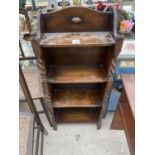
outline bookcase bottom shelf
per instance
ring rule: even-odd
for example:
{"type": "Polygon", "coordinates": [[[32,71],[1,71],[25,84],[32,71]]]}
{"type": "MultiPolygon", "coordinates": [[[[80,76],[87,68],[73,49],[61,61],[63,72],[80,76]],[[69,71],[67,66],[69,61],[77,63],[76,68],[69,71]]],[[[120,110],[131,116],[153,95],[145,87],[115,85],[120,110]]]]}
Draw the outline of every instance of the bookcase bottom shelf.
{"type": "Polygon", "coordinates": [[[98,117],[98,112],[99,108],[88,108],[90,109],[86,108],[70,108],[66,109],[67,108],[63,109],[57,109],[57,122],[60,123],[83,123],[96,122],[98,117]]]}

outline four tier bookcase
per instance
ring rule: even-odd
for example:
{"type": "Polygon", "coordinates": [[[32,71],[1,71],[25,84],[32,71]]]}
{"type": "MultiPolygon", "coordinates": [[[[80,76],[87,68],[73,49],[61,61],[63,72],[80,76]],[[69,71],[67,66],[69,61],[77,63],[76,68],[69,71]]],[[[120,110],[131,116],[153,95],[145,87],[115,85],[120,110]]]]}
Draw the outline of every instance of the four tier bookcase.
{"type": "Polygon", "coordinates": [[[100,129],[103,115],[106,111],[109,94],[112,88],[113,79],[113,75],[115,67],[115,61],[118,54],[121,50],[123,38],[120,34],[117,34],[117,17],[115,9],[110,9],[105,12],[100,12],[82,7],[70,7],[44,14],[40,14],[38,18],[38,30],[36,35],[32,34],[31,36],[31,40],[34,51],[37,58],[38,64],[40,70],[43,88],[45,97],[52,120],[53,127],[56,131],[58,123],[76,123],[80,122],[84,123],[91,122],[96,122],[97,126],[97,129],[100,129]]]}

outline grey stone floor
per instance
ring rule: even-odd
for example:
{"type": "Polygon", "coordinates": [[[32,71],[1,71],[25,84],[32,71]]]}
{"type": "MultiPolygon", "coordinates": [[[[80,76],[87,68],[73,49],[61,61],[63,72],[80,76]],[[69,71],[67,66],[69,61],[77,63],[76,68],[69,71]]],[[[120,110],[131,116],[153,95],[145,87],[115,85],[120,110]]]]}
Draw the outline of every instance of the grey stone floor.
{"type": "MultiPolygon", "coordinates": [[[[96,124],[92,123],[93,124],[58,124],[58,130],[54,131],[49,125],[47,120],[44,114],[41,114],[41,119],[45,127],[49,134],[44,136],[44,155],[129,155],[129,151],[124,131],[118,130],[110,130],[110,125],[112,120],[113,114],[111,111],[103,121],[102,128],[99,130],[96,129],[96,124]]],[[[20,104],[20,108],[19,106],[20,111],[27,111],[27,107],[20,104]]],[[[42,109],[38,106],[37,105],[38,109],[42,109]]]]}
{"type": "Polygon", "coordinates": [[[113,114],[114,113],[108,113],[106,119],[103,119],[103,124],[101,130],[96,130],[96,125],[94,124],[64,124],[58,125],[58,130],[54,131],[48,124],[45,117],[42,117],[43,123],[44,121],[45,126],[48,131],[48,135],[44,137],[44,155],[129,155],[129,151],[124,131],[113,130],[109,130],[111,122],[113,114]]]}

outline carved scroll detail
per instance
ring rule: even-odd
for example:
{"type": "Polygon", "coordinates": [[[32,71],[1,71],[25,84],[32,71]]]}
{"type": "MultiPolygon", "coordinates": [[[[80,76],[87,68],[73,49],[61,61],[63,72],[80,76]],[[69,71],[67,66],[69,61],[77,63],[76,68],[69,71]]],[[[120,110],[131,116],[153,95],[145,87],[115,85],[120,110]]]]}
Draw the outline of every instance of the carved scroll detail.
{"type": "Polygon", "coordinates": [[[115,53],[115,58],[117,58],[117,57],[121,51],[124,39],[124,36],[122,35],[117,35],[116,40],[115,53]]]}
{"type": "Polygon", "coordinates": [[[54,130],[58,130],[57,129],[54,113],[52,103],[52,99],[51,94],[52,94],[48,84],[46,82],[42,82],[43,88],[44,93],[46,102],[47,104],[48,109],[50,113],[51,118],[54,130]]]}
{"type": "Polygon", "coordinates": [[[105,91],[103,95],[103,99],[100,111],[98,120],[97,129],[100,129],[101,128],[103,115],[106,109],[108,100],[109,99],[110,91],[112,88],[113,81],[111,80],[112,81],[108,81],[105,91]]]}
{"type": "Polygon", "coordinates": [[[108,76],[109,77],[113,77],[115,71],[116,65],[115,59],[112,59],[112,61],[109,69],[108,76]]]}
{"type": "Polygon", "coordinates": [[[100,129],[102,124],[102,120],[103,114],[105,110],[105,106],[107,103],[109,97],[109,93],[108,90],[106,90],[103,97],[103,102],[101,106],[100,112],[98,120],[97,129],[100,129]]]}
{"type": "Polygon", "coordinates": [[[51,92],[49,86],[46,82],[42,82],[43,89],[46,101],[48,102],[46,103],[52,105],[51,94],[51,92]]]}
{"type": "Polygon", "coordinates": [[[40,58],[37,59],[38,63],[38,66],[40,71],[41,77],[42,80],[45,81],[46,81],[46,71],[44,61],[40,58]]]}
{"type": "Polygon", "coordinates": [[[35,54],[37,58],[38,66],[38,67],[40,71],[42,83],[44,93],[45,99],[50,115],[54,130],[57,130],[56,122],[55,120],[54,113],[52,105],[52,98],[51,94],[52,96],[51,90],[48,84],[46,79],[47,75],[46,69],[45,67],[45,63],[41,48],[40,48],[38,40],[33,39],[32,41],[31,39],[32,46],[35,54]]]}
{"type": "Polygon", "coordinates": [[[104,107],[104,112],[103,113],[105,118],[107,112],[108,106],[108,102],[111,92],[113,84],[113,81],[111,80],[109,81],[108,81],[105,92],[103,101],[104,107]]]}

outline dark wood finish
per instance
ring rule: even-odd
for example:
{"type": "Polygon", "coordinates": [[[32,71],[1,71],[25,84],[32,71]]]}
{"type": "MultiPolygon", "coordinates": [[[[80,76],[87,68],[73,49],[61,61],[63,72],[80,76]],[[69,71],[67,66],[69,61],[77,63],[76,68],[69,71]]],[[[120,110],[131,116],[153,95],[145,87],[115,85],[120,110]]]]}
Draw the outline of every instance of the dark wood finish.
{"type": "Polygon", "coordinates": [[[29,39],[30,39],[37,58],[38,64],[40,70],[45,97],[51,116],[54,129],[58,128],[56,120],[66,122],[85,122],[91,120],[95,120],[97,124],[97,128],[100,129],[103,115],[104,113],[106,116],[107,103],[112,85],[112,78],[115,68],[115,61],[116,57],[121,50],[121,44],[123,39],[122,35],[118,37],[117,31],[116,10],[110,9],[106,12],[102,13],[97,11],[82,7],[68,7],[61,10],[51,12],[44,14],[40,14],[38,18],[38,35],[30,34],[29,39]]]}
{"type": "Polygon", "coordinates": [[[50,88],[49,87],[49,86],[47,82],[44,82],[42,83],[45,97],[48,109],[49,112],[51,117],[52,123],[54,130],[57,130],[57,127],[54,114],[53,106],[51,100],[52,102],[52,92],[50,88]]]}
{"type": "Polygon", "coordinates": [[[63,66],[61,67],[51,67],[51,69],[50,69],[47,77],[47,81],[51,83],[92,83],[103,82],[107,80],[107,76],[106,75],[103,67],[99,67],[83,66],[63,66]]]}
{"type": "Polygon", "coordinates": [[[52,125],[53,127],[51,120],[49,112],[45,101],[44,98],[39,98],[41,104],[44,110],[44,112],[48,121],[51,127],[52,125]]]}
{"type": "Polygon", "coordinates": [[[55,108],[63,108],[68,107],[66,108],[73,107],[100,107],[101,105],[102,99],[101,95],[101,91],[98,89],[80,89],[59,89],[54,91],[53,103],[55,108]]]}
{"type": "Polygon", "coordinates": [[[114,115],[114,117],[111,125],[111,129],[122,129],[122,125],[125,131],[129,147],[130,151],[130,154],[133,155],[135,154],[135,113],[134,109],[135,103],[135,76],[133,75],[122,75],[122,80],[124,88],[121,95],[119,104],[118,104],[116,112],[114,115]]]}
{"type": "Polygon", "coordinates": [[[90,46],[94,47],[95,46],[110,46],[115,44],[115,42],[112,36],[109,32],[79,32],[75,33],[45,33],[43,34],[40,42],[40,46],[43,47],[71,47],[69,46],[78,47],[86,47],[90,46]]]}
{"type": "Polygon", "coordinates": [[[111,80],[110,80],[106,83],[105,87],[102,88],[102,92],[103,98],[102,105],[100,110],[98,122],[97,127],[99,130],[102,124],[102,119],[104,116],[104,119],[107,113],[108,106],[108,102],[111,90],[112,90],[113,81],[111,80]]]}
{"type": "Polygon", "coordinates": [[[133,75],[122,75],[122,80],[126,95],[126,97],[129,103],[133,116],[135,117],[135,76],[133,75]]]}
{"type": "Polygon", "coordinates": [[[111,129],[119,130],[123,130],[124,129],[123,122],[121,116],[120,108],[118,107],[115,112],[111,125],[111,129]]]}
{"type": "Polygon", "coordinates": [[[45,33],[62,32],[83,32],[102,31],[113,31],[113,14],[111,11],[104,13],[96,11],[83,7],[69,7],[56,11],[51,12],[47,14],[42,14],[41,17],[40,21],[41,29],[41,33],[45,33]],[[81,22],[77,23],[76,23],[72,21],[75,17],[81,19],[81,22]]]}
{"type": "Polygon", "coordinates": [[[135,153],[135,121],[130,108],[129,103],[125,102],[121,102],[119,108],[120,106],[121,116],[122,114],[122,119],[124,126],[124,128],[126,135],[129,147],[131,155],[134,155],[135,153]]]}
{"type": "Polygon", "coordinates": [[[103,65],[105,64],[105,60],[107,56],[107,52],[109,53],[109,57],[113,54],[107,51],[112,48],[110,47],[74,47],[66,47],[64,48],[49,48],[43,49],[44,53],[44,56],[46,60],[49,60],[49,66],[52,65],[88,65],[99,65],[97,66],[103,65]]]}
{"type": "Polygon", "coordinates": [[[65,109],[67,108],[63,109],[59,109],[58,112],[58,122],[63,123],[80,123],[95,122],[97,118],[97,110],[95,109],[89,109],[91,108],[87,109],[79,108],[78,109],[76,108],[72,109],[74,108],[65,109]]]}
{"type": "Polygon", "coordinates": [[[123,44],[124,36],[125,35],[120,35],[120,34],[116,36],[116,40],[115,51],[115,57],[117,57],[121,50],[123,44]]]}

